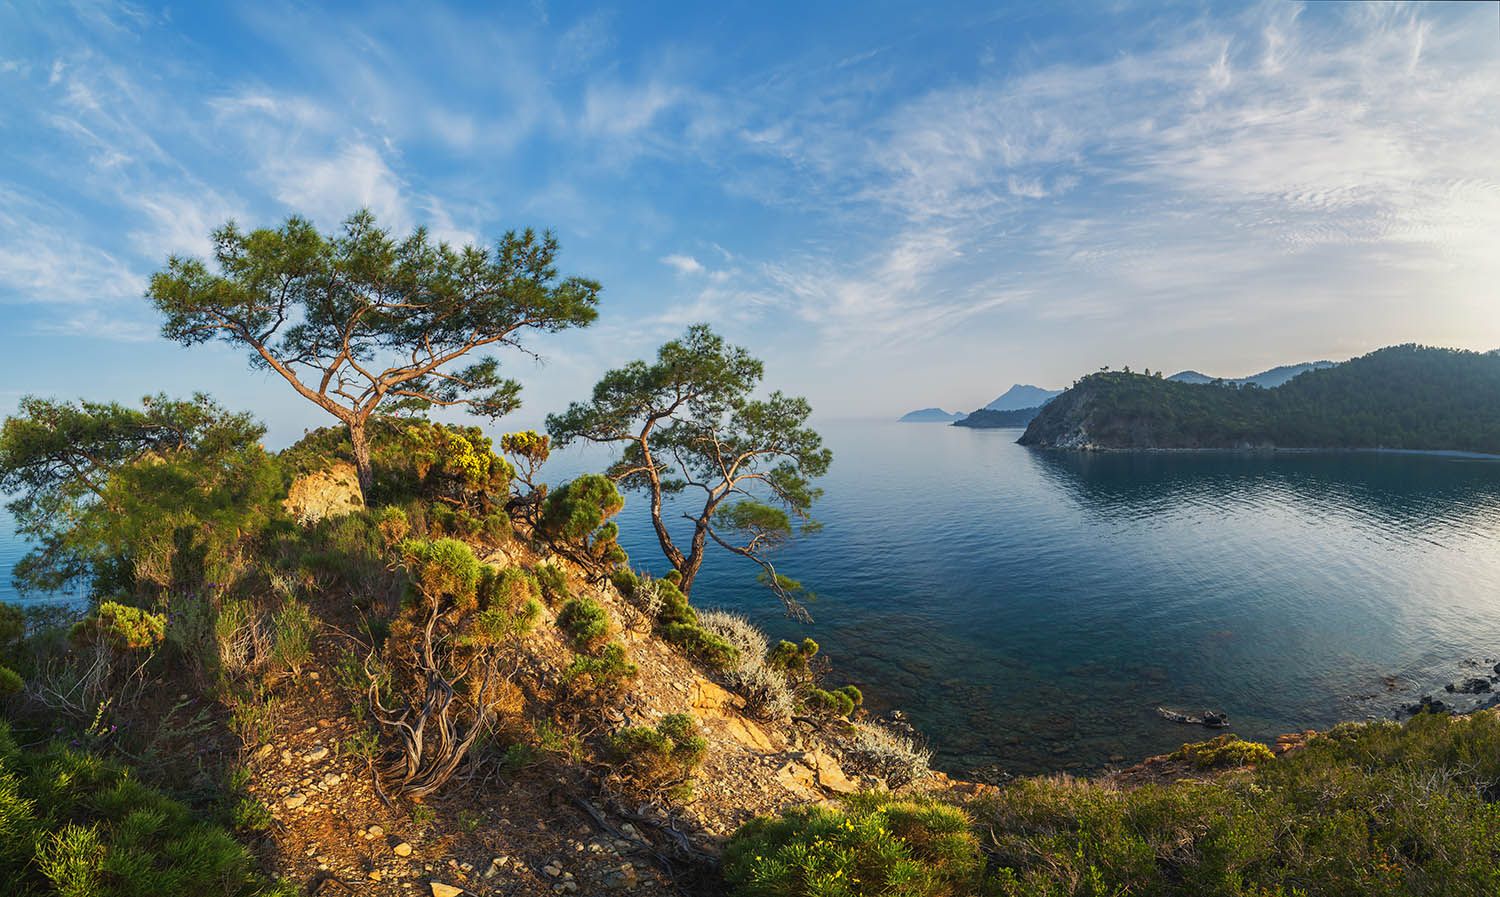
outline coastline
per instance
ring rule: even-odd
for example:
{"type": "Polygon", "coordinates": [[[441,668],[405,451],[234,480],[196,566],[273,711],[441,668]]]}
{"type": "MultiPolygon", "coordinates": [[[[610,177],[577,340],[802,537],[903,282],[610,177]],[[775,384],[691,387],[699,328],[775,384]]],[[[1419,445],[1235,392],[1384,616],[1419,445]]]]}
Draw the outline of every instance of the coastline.
{"type": "Polygon", "coordinates": [[[1063,452],[1137,454],[1233,454],[1256,455],[1293,454],[1359,454],[1421,456],[1465,460],[1500,461],[1500,453],[1487,453],[1453,449],[1411,449],[1354,447],[1284,447],[1276,446],[1223,448],[1219,447],[1121,447],[1092,444],[1077,446],[1043,445],[1026,445],[1017,440],[1016,444],[1028,449],[1063,452]]]}

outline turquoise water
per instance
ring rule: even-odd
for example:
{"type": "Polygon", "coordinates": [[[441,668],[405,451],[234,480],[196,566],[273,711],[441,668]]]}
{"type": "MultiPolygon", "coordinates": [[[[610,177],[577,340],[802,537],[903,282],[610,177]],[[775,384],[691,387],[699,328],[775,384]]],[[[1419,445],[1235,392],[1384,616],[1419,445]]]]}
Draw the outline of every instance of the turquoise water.
{"type": "MultiPolygon", "coordinates": [[[[1390,715],[1399,705],[1476,671],[1465,663],[1500,660],[1500,462],[1370,454],[1225,455],[1221,454],[1085,455],[1036,452],[1013,445],[1017,432],[887,423],[839,423],[820,426],[837,456],[820,509],[825,531],[784,552],[778,565],[819,592],[814,624],[798,627],[779,617],[778,605],[753,582],[754,567],[722,553],[710,557],[694,594],[695,603],[740,609],[778,635],[816,637],[842,677],[860,685],[875,709],[901,708],[933,739],[942,766],[959,771],[995,764],[1014,773],[1092,768],[1165,750],[1204,733],[1158,719],[1155,707],[1227,710],[1237,734],[1260,738],[1348,719],[1390,715]]],[[[638,565],[662,569],[640,497],[622,513],[622,541],[638,565]]],[[[605,455],[592,449],[563,452],[548,475],[554,480],[601,463],[605,455]]],[[[6,577],[19,547],[0,530],[0,574],[6,577]]]]}

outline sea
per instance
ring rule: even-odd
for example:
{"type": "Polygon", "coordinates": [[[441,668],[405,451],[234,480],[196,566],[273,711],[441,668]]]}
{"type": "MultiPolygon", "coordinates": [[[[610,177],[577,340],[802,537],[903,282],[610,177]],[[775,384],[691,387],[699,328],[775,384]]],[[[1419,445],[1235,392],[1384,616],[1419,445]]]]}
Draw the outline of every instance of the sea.
{"type": "MultiPolygon", "coordinates": [[[[1489,672],[1500,659],[1500,461],[1485,458],[1360,452],[1236,453],[1080,453],[1029,449],[1014,444],[1021,432],[873,421],[837,421],[818,424],[835,457],[815,514],[824,527],[778,552],[777,566],[817,594],[811,624],[791,621],[756,579],[758,567],[719,549],[710,552],[692,596],[695,604],[741,612],[778,638],[813,637],[831,664],[830,684],[856,683],[875,715],[900,711],[931,742],[938,766],[954,773],[1013,774],[1090,772],[1168,750],[1212,733],[1165,719],[1157,710],[1227,712],[1233,733],[1257,740],[1349,720],[1392,718],[1425,693],[1464,707],[1488,698],[1446,695],[1444,684],[1489,672]]],[[[630,495],[620,518],[622,543],[638,569],[666,571],[641,495],[630,495]]],[[[590,446],[559,451],[544,473],[553,483],[608,463],[608,450],[590,446]]],[[[0,599],[29,601],[11,592],[9,569],[28,548],[0,516],[0,599]]],[[[668,507],[676,528],[683,507],[668,507]]]]}

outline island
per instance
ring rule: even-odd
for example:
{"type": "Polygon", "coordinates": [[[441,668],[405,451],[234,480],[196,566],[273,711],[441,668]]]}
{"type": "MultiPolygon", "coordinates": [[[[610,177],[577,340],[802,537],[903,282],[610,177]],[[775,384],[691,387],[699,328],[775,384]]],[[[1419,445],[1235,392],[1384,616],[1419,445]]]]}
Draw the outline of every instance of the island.
{"type": "Polygon", "coordinates": [[[898,422],[907,423],[954,423],[964,420],[966,416],[963,412],[949,412],[939,407],[930,407],[909,412],[898,419],[898,422]]]}

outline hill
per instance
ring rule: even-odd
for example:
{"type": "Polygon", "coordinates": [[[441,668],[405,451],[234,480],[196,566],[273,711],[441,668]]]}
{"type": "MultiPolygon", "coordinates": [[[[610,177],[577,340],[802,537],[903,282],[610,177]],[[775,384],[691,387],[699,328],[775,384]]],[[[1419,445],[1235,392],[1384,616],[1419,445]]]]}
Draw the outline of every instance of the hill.
{"type": "Polygon", "coordinates": [[[980,409],[964,418],[954,421],[951,426],[975,428],[1019,428],[1027,426],[1041,411],[1041,407],[1031,407],[1019,409],[1002,411],[987,409],[980,409]]]}
{"type": "Polygon", "coordinates": [[[1042,406],[1062,393],[1062,390],[1050,390],[1027,384],[1014,384],[1004,393],[991,402],[984,406],[984,410],[999,411],[1017,410],[1042,406]]]}
{"type": "Polygon", "coordinates": [[[1018,442],[1041,447],[1124,449],[1273,448],[1375,448],[1500,453],[1500,354],[1405,345],[1382,349],[1340,365],[1307,371],[1274,390],[1249,385],[1231,389],[1118,372],[1090,374],[1042,410],[1018,442]]]}
{"type": "Polygon", "coordinates": [[[1279,387],[1299,375],[1310,370],[1318,370],[1335,366],[1336,362],[1320,361],[1279,366],[1244,378],[1216,378],[1194,370],[1183,371],[1165,378],[1172,381],[1203,385],[1214,383],[1227,386],[1236,386],[1253,385],[1266,389],[1279,387]]]}
{"type": "Polygon", "coordinates": [[[963,420],[967,416],[961,412],[948,412],[942,408],[930,407],[909,412],[898,419],[901,423],[951,423],[963,420]]]}

